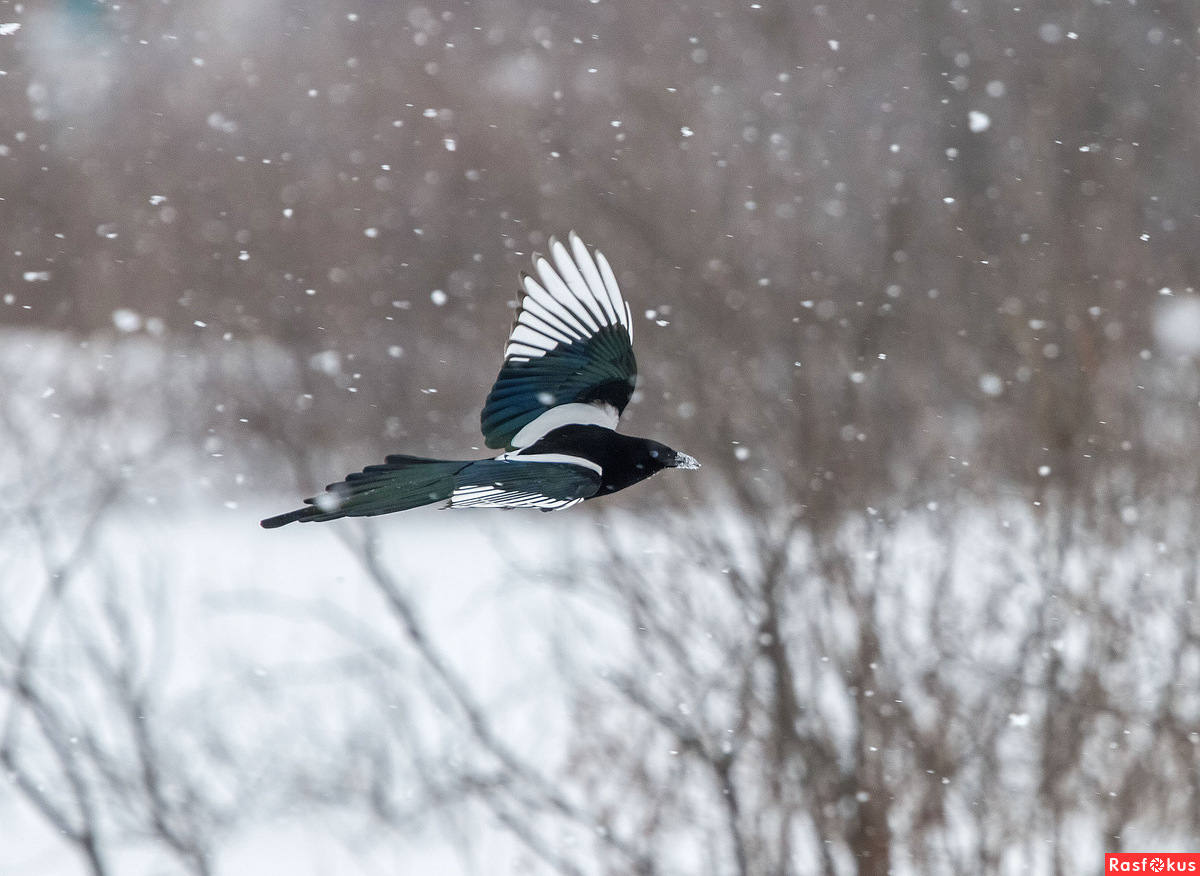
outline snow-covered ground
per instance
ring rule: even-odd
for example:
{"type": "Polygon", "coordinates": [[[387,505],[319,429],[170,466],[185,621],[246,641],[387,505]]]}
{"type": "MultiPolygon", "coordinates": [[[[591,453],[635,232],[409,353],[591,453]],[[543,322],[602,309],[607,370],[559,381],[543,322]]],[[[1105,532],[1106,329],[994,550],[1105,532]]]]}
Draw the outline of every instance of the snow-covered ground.
{"type": "MultiPolygon", "coordinates": [[[[317,753],[323,744],[343,744],[360,705],[338,675],[360,671],[365,652],[394,665],[398,686],[413,684],[414,658],[403,653],[402,631],[356,557],[334,530],[359,531],[353,523],[263,531],[257,519],[296,500],[281,494],[237,509],[197,507],[189,512],[164,514],[145,508],[121,511],[103,528],[100,553],[116,561],[98,574],[89,570],[73,581],[71,598],[93,603],[83,592],[94,589],[140,595],[134,635],[159,662],[153,668],[165,712],[187,719],[195,702],[221,702],[220,721],[245,748],[240,754],[253,764],[257,746],[294,746],[317,753]]],[[[442,512],[430,510],[385,520],[376,526],[384,559],[417,609],[433,644],[488,712],[495,729],[528,761],[547,766],[561,759],[566,701],[550,635],[572,597],[558,588],[552,575],[528,575],[540,554],[569,551],[592,521],[585,515],[557,518],[537,512],[442,512]]],[[[233,830],[218,860],[218,873],[320,874],[408,872],[437,874],[519,872],[528,854],[486,818],[476,818],[467,847],[434,832],[415,839],[391,837],[348,848],[343,834],[353,817],[299,812],[293,817],[277,813],[233,830]]],[[[25,806],[6,794],[1,800],[8,839],[0,845],[0,873],[15,876],[79,873],[79,858],[25,806]]],[[[171,872],[158,856],[132,838],[117,859],[122,874],[171,872]]],[[[615,658],[620,638],[596,642],[581,637],[572,659],[581,664],[615,658]]],[[[37,580],[37,557],[29,553],[5,564],[5,596],[11,596],[18,580],[37,580]]],[[[394,707],[396,722],[437,727],[435,714],[420,717],[394,707]]],[[[415,695],[405,705],[431,709],[415,695]]]]}
{"type": "MultiPolygon", "coordinates": [[[[13,781],[0,787],[0,874],[66,876],[86,872],[76,845],[57,830],[79,831],[87,801],[112,871],[130,876],[184,873],[416,873],[454,876],[616,870],[646,856],[664,873],[733,872],[738,854],[786,855],[798,871],[852,872],[874,801],[885,800],[894,873],[961,873],[986,848],[999,872],[1054,872],[1054,856],[1096,857],[1108,847],[1186,847],[1184,801],[1199,739],[1194,586],[1194,510],[1186,497],[1139,492],[1121,470],[1103,484],[1109,509],[1095,522],[1053,496],[956,497],[855,512],[825,531],[805,523],[789,500],[672,505],[669,474],[637,487],[642,516],[583,508],[563,513],[418,510],[371,521],[379,564],[366,565],[359,520],[261,530],[258,520],[299,503],[260,445],[211,428],[189,438],[188,384],[210,369],[240,370],[255,345],[187,352],[147,338],[82,340],[14,332],[0,350],[8,391],[1,423],[12,451],[0,460],[6,507],[0,538],[0,732],[14,755],[13,781]],[[36,699],[11,712],[13,683],[23,671],[36,699]],[[42,794],[57,814],[36,813],[29,801],[42,794]],[[790,818],[785,852],[775,819],[790,818]]],[[[333,481],[345,470],[331,461],[315,477],[333,481]]]]}

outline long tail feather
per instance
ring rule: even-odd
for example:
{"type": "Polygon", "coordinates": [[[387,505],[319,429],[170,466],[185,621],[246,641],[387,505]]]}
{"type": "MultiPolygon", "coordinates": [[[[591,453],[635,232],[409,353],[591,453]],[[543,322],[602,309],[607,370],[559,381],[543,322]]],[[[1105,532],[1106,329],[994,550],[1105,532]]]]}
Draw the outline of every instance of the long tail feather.
{"type": "Polygon", "coordinates": [[[472,462],[433,459],[392,454],[384,464],[368,466],[360,472],[349,474],[344,481],[328,485],[322,494],[305,500],[307,507],[261,520],[262,528],[276,528],[294,522],[321,522],[349,516],[371,516],[420,507],[449,499],[454,490],[454,475],[472,462]]]}
{"type": "Polygon", "coordinates": [[[321,513],[319,509],[315,507],[306,507],[297,510],[265,519],[260,522],[261,527],[267,529],[277,528],[292,522],[303,521],[321,513]]]}

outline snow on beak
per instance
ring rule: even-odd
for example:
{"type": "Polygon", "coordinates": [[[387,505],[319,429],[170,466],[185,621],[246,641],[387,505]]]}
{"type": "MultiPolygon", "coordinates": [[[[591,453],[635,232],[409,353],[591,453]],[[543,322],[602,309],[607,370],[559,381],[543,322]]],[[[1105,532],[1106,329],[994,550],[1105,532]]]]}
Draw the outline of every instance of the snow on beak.
{"type": "Polygon", "coordinates": [[[685,453],[675,452],[675,459],[673,467],[681,469],[699,469],[702,465],[693,457],[685,453]]]}

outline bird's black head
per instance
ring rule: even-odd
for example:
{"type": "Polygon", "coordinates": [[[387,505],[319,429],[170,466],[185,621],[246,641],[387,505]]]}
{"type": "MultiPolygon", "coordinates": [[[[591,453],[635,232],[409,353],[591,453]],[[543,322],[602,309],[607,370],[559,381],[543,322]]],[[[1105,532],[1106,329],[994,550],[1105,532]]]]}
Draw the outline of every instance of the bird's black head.
{"type": "Polygon", "coordinates": [[[699,462],[693,457],[685,453],[676,451],[658,442],[648,440],[646,450],[650,461],[649,465],[654,471],[666,468],[697,469],[701,467],[699,462]]]}

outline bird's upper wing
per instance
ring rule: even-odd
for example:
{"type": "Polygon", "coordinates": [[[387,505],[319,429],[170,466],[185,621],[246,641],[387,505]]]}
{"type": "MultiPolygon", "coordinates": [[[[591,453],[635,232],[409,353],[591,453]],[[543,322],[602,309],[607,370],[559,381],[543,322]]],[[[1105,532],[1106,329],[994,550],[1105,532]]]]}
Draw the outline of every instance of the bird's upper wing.
{"type": "Polygon", "coordinates": [[[623,299],[611,267],[599,250],[592,254],[573,231],[566,244],[550,238],[550,258],[535,257],[536,277],[522,273],[517,317],[504,350],[504,363],[481,413],[481,428],[489,448],[527,447],[554,428],[574,422],[614,427],[632,394],[636,378],[636,362],[632,346],[632,321],[630,308],[623,299]]]}
{"type": "Polygon", "coordinates": [[[536,454],[524,458],[504,456],[497,459],[480,461],[459,473],[455,480],[455,487],[450,499],[450,507],[523,508],[536,508],[548,511],[568,508],[595,494],[601,483],[600,467],[587,460],[559,454],[536,454]]]}

